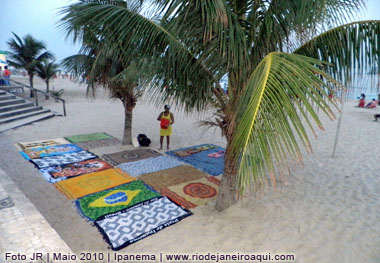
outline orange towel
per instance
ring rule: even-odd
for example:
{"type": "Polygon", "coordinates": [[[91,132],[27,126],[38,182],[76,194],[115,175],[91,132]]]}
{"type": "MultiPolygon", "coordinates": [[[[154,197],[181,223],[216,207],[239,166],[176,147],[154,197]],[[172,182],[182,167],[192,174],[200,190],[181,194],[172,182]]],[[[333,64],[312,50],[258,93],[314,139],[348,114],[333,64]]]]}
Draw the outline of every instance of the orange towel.
{"type": "Polygon", "coordinates": [[[92,173],[87,174],[69,179],[61,181],[55,184],[56,188],[67,196],[71,200],[75,199],[91,194],[115,187],[119,185],[128,183],[132,181],[136,180],[136,178],[130,176],[123,172],[119,169],[108,169],[103,171],[92,173]]]}

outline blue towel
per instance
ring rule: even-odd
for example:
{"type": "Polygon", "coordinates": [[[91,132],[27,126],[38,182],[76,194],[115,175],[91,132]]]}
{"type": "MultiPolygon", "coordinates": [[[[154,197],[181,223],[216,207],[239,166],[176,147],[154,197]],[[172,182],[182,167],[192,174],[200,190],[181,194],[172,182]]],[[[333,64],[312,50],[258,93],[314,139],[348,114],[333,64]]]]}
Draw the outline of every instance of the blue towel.
{"type": "Polygon", "coordinates": [[[223,174],[224,170],[224,153],[224,148],[214,145],[216,147],[214,148],[199,152],[186,157],[180,157],[173,152],[180,151],[203,146],[209,145],[211,144],[203,144],[201,145],[193,146],[185,148],[178,149],[166,152],[168,154],[180,160],[193,166],[199,170],[214,176],[218,175],[223,174]],[[220,151],[222,156],[218,157],[209,157],[209,155],[220,151]]]}

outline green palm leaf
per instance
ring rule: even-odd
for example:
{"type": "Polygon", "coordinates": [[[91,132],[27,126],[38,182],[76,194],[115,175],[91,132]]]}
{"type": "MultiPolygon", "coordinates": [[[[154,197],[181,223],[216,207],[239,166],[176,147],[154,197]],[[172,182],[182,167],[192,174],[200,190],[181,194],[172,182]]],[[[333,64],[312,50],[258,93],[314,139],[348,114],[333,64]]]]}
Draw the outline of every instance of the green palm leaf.
{"type": "Polygon", "coordinates": [[[363,73],[368,71],[375,66],[380,66],[380,21],[362,21],[351,23],[334,28],[312,39],[294,51],[294,53],[311,57],[331,63],[333,67],[328,68],[329,73],[336,78],[342,81],[347,81],[354,77],[354,73],[363,73]]]}
{"type": "Polygon", "coordinates": [[[313,131],[312,119],[322,129],[321,123],[316,112],[316,107],[321,109],[331,118],[335,117],[327,102],[327,92],[329,88],[328,82],[336,82],[319,68],[327,65],[320,61],[295,54],[279,53],[269,53],[263,60],[252,74],[238,107],[236,115],[236,127],[233,134],[231,150],[227,158],[238,158],[238,177],[237,181],[239,192],[243,193],[246,187],[259,182],[268,171],[271,176],[272,182],[275,183],[276,164],[286,165],[290,157],[301,160],[301,154],[298,144],[297,137],[306,148],[312,150],[309,141],[305,128],[305,123],[313,131]],[[307,113],[311,117],[301,118],[306,117],[307,113]]]}

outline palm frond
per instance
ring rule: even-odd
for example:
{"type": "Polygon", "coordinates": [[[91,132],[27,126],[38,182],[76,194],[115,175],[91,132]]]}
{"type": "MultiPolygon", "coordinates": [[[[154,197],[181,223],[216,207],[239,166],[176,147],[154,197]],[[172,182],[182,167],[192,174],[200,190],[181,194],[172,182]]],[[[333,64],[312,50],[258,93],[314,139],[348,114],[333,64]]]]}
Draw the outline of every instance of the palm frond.
{"type": "Polygon", "coordinates": [[[334,66],[328,68],[328,72],[333,76],[341,81],[349,81],[354,77],[354,73],[364,73],[375,66],[380,66],[380,20],[375,21],[365,21],[355,22],[340,26],[325,32],[309,41],[294,51],[294,53],[318,59],[331,63],[334,66]]]}
{"type": "Polygon", "coordinates": [[[276,165],[286,165],[290,157],[301,160],[301,155],[297,137],[307,149],[311,150],[311,148],[305,127],[306,124],[313,131],[312,119],[319,128],[323,128],[316,112],[316,107],[322,109],[331,119],[335,116],[327,103],[329,83],[338,84],[320,68],[327,65],[317,60],[298,55],[283,53],[272,53],[265,57],[252,74],[241,100],[235,117],[237,125],[234,129],[231,152],[227,153],[227,158],[238,158],[239,167],[238,178],[239,193],[243,193],[246,187],[259,182],[268,171],[271,176],[272,182],[275,183],[275,177],[276,165]]]}

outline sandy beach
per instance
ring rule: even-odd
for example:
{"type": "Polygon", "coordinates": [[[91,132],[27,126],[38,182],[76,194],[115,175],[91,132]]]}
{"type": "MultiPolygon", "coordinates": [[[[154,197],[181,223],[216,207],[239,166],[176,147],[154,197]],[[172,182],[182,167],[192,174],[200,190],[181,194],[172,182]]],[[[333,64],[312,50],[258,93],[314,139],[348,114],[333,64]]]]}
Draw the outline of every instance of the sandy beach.
{"type": "MultiPolygon", "coordinates": [[[[380,122],[373,122],[373,114],[380,113],[380,109],[362,109],[354,107],[356,102],[345,102],[336,157],[331,158],[338,121],[330,121],[320,113],[326,131],[317,131],[318,138],[311,137],[314,154],[304,156],[304,167],[292,166],[292,175],[278,183],[275,189],[270,186],[264,186],[259,195],[248,197],[238,204],[220,213],[215,211],[213,203],[194,209],[194,214],[178,223],[119,251],[123,253],[155,254],[162,253],[207,253],[290,254],[295,255],[295,262],[380,262],[380,147],[376,146],[380,138],[380,122]]],[[[13,143],[57,138],[84,133],[105,132],[117,138],[122,139],[124,119],[121,101],[109,99],[106,91],[98,91],[95,99],[85,97],[86,87],[68,80],[56,79],[51,86],[56,90],[65,89],[62,98],[66,100],[67,117],[56,117],[0,134],[0,166],[32,202],[61,237],[75,253],[90,251],[110,251],[96,228],[79,216],[73,203],[61,194],[51,185],[45,182],[33,165],[25,161],[14,147],[13,143]]],[[[225,147],[225,142],[218,129],[208,129],[196,126],[199,121],[208,117],[207,113],[186,114],[173,107],[176,122],[171,142],[171,149],[206,143],[211,143],[225,147]]],[[[159,146],[159,124],[156,118],[162,109],[150,104],[147,99],[138,102],[133,114],[133,136],[144,132],[152,141],[151,148],[157,150],[159,146]]],[[[62,114],[62,104],[51,100],[42,102],[43,106],[62,114]]],[[[98,154],[113,152],[127,147],[116,146],[92,151],[98,154]]],[[[35,77],[35,87],[45,91],[45,83],[35,77]]],[[[27,78],[14,78],[28,84],[27,78]]]]}

